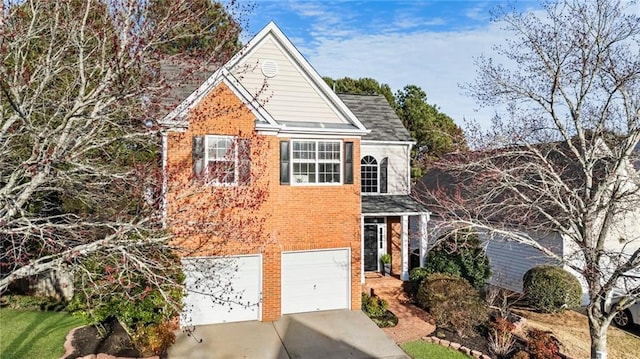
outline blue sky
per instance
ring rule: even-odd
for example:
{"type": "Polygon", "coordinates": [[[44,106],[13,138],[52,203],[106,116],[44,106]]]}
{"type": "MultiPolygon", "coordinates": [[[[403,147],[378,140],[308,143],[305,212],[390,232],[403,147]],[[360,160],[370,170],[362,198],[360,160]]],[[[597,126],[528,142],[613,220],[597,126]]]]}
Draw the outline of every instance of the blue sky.
{"type": "Polygon", "coordinates": [[[474,100],[462,94],[458,84],[474,81],[475,75],[474,58],[482,54],[492,57],[492,46],[503,41],[507,35],[501,30],[501,26],[491,21],[491,10],[497,6],[510,5],[522,10],[540,10],[538,2],[530,1],[337,1],[303,0],[267,1],[257,0],[253,9],[244,19],[247,26],[242,38],[246,41],[271,20],[275,22],[321,75],[336,78],[348,76],[354,78],[369,77],[390,85],[394,92],[408,84],[418,85],[427,92],[428,102],[436,105],[462,127],[465,118],[478,120],[486,129],[495,110],[489,108],[479,109],[474,100]]]}

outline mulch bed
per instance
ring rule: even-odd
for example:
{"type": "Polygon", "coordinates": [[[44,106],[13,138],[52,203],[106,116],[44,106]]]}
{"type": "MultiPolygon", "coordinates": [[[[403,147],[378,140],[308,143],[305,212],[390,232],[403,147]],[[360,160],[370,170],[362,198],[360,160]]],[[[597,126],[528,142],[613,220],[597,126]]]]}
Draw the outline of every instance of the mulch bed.
{"type": "Polygon", "coordinates": [[[488,346],[487,339],[483,336],[479,334],[473,337],[461,337],[453,331],[446,328],[437,328],[435,333],[433,335],[440,339],[444,339],[451,342],[458,343],[470,349],[478,351],[490,356],[492,356],[488,346]]]}
{"type": "MultiPolygon", "coordinates": [[[[490,350],[487,337],[488,337],[488,328],[482,326],[477,329],[475,336],[463,337],[459,336],[456,332],[448,328],[444,328],[438,327],[433,335],[440,339],[444,339],[450,342],[457,343],[472,350],[475,350],[491,357],[495,358],[495,355],[490,350]]],[[[516,339],[512,353],[526,349],[526,344],[522,339],[515,337],[516,339]]],[[[518,322],[521,318],[518,316],[510,313],[506,318],[513,323],[518,322]]],[[[493,320],[499,315],[496,311],[489,314],[493,320]]]]}
{"type": "Polygon", "coordinates": [[[140,357],[140,353],[134,346],[129,335],[117,320],[111,320],[104,324],[108,334],[103,337],[95,326],[87,326],[76,329],[73,335],[72,344],[74,352],[63,359],[76,359],[90,354],[103,353],[119,357],[140,357]]]}

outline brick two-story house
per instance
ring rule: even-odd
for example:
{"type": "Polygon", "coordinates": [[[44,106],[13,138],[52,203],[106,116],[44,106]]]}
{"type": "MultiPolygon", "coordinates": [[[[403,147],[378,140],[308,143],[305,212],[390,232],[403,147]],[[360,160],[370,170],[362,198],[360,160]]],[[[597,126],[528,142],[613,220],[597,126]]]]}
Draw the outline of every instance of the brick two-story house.
{"type": "Polygon", "coordinates": [[[165,128],[163,136],[163,165],[165,176],[165,219],[174,236],[173,244],[186,250],[181,252],[187,292],[181,324],[192,325],[249,320],[273,321],[285,314],[330,309],[359,309],[364,271],[378,271],[379,254],[386,252],[393,254],[394,272],[406,279],[409,256],[408,215],[421,215],[426,222],[426,213],[409,200],[409,154],[412,141],[384,98],[375,96],[337,96],[274,23],[269,23],[233,58],[216,72],[160,122],[165,128]],[[368,193],[361,202],[361,187],[368,193]],[[369,126],[380,126],[381,130],[367,130],[369,126]]]}

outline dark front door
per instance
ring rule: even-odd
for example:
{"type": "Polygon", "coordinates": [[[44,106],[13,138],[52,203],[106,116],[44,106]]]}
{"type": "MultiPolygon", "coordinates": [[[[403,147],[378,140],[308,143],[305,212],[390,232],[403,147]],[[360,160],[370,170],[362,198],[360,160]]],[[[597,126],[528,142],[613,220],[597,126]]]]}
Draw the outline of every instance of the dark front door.
{"type": "Polygon", "coordinates": [[[377,247],[378,239],[378,224],[364,224],[364,271],[378,271],[378,251],[377,247]]]}

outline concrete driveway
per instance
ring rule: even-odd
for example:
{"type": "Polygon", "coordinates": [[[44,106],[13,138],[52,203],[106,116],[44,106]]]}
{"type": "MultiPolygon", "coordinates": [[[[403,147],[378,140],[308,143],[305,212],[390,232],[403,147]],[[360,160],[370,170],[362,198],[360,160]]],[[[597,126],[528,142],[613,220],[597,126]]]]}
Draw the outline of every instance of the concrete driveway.
{"type": "Polygon", "coordinates": [[[286,315],[276,322],[268,323],[255,321],[201,326],[197,326],[191,337],[180,331],[175,342],[168,352],[168,359],[197,358],[253,358],[276,359],[302,358],[306,359],[325,358],[392,358],[405,359],[409,358],[398,346],[361,311],[336,310],[319,312],[286,315]]]}

